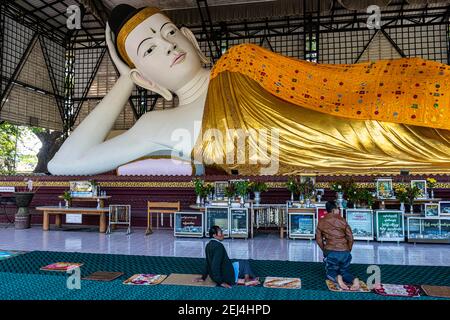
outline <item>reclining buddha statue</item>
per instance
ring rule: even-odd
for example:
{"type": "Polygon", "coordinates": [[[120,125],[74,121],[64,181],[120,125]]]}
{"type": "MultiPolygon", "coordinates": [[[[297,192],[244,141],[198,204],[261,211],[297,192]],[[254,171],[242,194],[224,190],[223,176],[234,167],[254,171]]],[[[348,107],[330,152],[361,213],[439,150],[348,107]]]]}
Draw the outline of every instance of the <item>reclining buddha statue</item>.
{"type": "Polygon", "coordinates": [[[139,9],[123,4],[114,8],[106,28],[106,38],[110,56],[121,74],[113,88],[70,135],[47,167],[52,174],[78,175],[96,174],[127,167],[136,174],[193,174],[196,167],[198,175],[204,165],[213,165],[229,172],[234,169],[241,174],[295,174],[300,173],[339,174],[361,174],[394,173],[402,169],[421,173],[450,172],[450,66],[413,57],[352,64],[321,64],[288,58],[252,44],[243,44],[230,48],[215,64],[211,71],[201,66],[208,61],[201,51],[193,33],[187,28],[179,28],[157,8],[149,7],[139,9]],[[171,101],[175,93],[180,101],[176,108],[147,112],[129,130],[109,140],[105,140],[118,116],[130,97],[134,85],[148,89],[171,101]],[[236,138],[238,132],[244,132],[246,139],[242,145],[236,138]],[[232,155],[230,150],[238,151],[246,156],[232,155]]]}

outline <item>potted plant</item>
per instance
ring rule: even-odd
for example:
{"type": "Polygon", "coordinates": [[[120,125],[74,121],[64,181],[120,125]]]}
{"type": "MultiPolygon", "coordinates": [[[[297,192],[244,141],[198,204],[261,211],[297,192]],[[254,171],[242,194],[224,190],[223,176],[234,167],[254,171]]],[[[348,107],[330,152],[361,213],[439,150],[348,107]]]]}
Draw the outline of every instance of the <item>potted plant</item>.
{"type": "Polygon", "coordinates": [[[33,198],[35,193],[37,192],[37,188],[34,188],[33,181],[30,179],[24,179],[24,185],[18,186],[14,192],[16,204],[18,208],[18,210],[15,216],[15,229],[25,229],[30,228],[30,221],[29,206],[33,198]]]}
{"type": "Polygon", "coordinates": [[[297,194],[298,190],[298,186],[299,182],[297,178],[293,177],[289,177],[287,183],[286,181],[286,185],[287,189],[291,192],[291,202],[295,201],[294,200],[294,196],[297,194]]]}
{"type": "Polygon", "coordinates": [[[70,207],[72,198],[70,191],[64,191],[63,196],[62,196],[65,202],[65,206],[66,208],[70,207]]]}
{"type": "Polygon", "coordinates": [[[266,192],[268,189],[267,184],[264,182],[254,182],[250,183],[250,188],[253,192],[255,196],[255,204],[258,205],[260,204],[261,198],[261,192],[266,192]]]}
{"type": "Polygon", "coordinates": [[[196,178],[192,180],[192,181],[194,185],[194,189],[197,196],[196,203],[197,205],[201,205],[201,197],[203,196],[204,190],[204,181],[198,178],[196,178]]]}

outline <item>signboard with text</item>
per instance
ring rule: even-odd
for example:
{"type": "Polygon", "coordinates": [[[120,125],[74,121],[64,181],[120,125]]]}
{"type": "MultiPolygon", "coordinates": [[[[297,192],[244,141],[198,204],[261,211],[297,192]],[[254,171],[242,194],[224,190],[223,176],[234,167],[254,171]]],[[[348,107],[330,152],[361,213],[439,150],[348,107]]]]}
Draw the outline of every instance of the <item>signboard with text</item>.
{"type": "Polygon", "coordinates": [[[378,241],[397,241],[397,242],[405,240],[405,235],[404,222],[403,211],[397,210],[376,210],[376,232],[378,241]]]}
{"type": "Polygon", "coordinates": [[[353,236],[355,240],[374,240],[373,221],[373,211],[366,209],[346,209],[346,218],[348,223],[352,230],[353,236]]]}

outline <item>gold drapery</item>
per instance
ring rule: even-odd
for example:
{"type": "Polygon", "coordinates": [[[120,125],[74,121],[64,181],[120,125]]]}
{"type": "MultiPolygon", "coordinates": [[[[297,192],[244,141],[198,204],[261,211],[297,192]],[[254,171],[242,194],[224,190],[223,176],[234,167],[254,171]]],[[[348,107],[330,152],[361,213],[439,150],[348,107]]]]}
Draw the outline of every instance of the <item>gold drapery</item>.
{"type": "Polygon", "coordinates": [[[252,44],[243,44],[231,48],[216,63],[211,74],[212,81],[222,72],[235,72],[249,77],[270,93],[294,105],[336,116],[361,120],[374,120],[430,127],[450,130],[450,66],[434,61],[429,61],[419,58],[406,58],[354,64],[318,64],[286,57],[252,44]]]}
{"type": "MultiPolygon", "coordinates": [[[[397,173],[402,169],[409,170],[413,173],[450,173],[450,131],[375,120],[357,120],[340,117],[311,110],[287,102],[266,91],[255,81],[240,73],[224,71],[217,75],[210,81],[202,125],[203,134],[209,129],[217,129],[225,135],[227,129],[239,128],[244,129],[268,129],[275,128],[279,130],[279,174],[294,174],[304,172],[312,172],[322,174],[364,174],[397,173]]],[[[227,152],[225,144],[218,145],[206,140],[198,140],[195,151],[197,157],[202,154],[204,162],[211,162],[227,152]]],[[[224,170],[238,169],[240,174],[252,175],[259,174],[259,169],[264,165],[236,164],[227,164],[223,157],[224,164],[219,164],[224,170]]]]}

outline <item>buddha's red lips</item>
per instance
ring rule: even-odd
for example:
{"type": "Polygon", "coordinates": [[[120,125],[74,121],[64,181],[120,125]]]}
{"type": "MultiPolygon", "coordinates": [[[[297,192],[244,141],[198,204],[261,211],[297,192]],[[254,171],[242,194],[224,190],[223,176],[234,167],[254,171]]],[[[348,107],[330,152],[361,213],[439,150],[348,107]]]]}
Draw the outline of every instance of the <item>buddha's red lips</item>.
{"type": "Polygon", "coordinates": [[[171,67],[176,64],[182,61],[186,55],[186,53],[181,53],[177,55],[173,61],[170,67],[171,67]]]}

